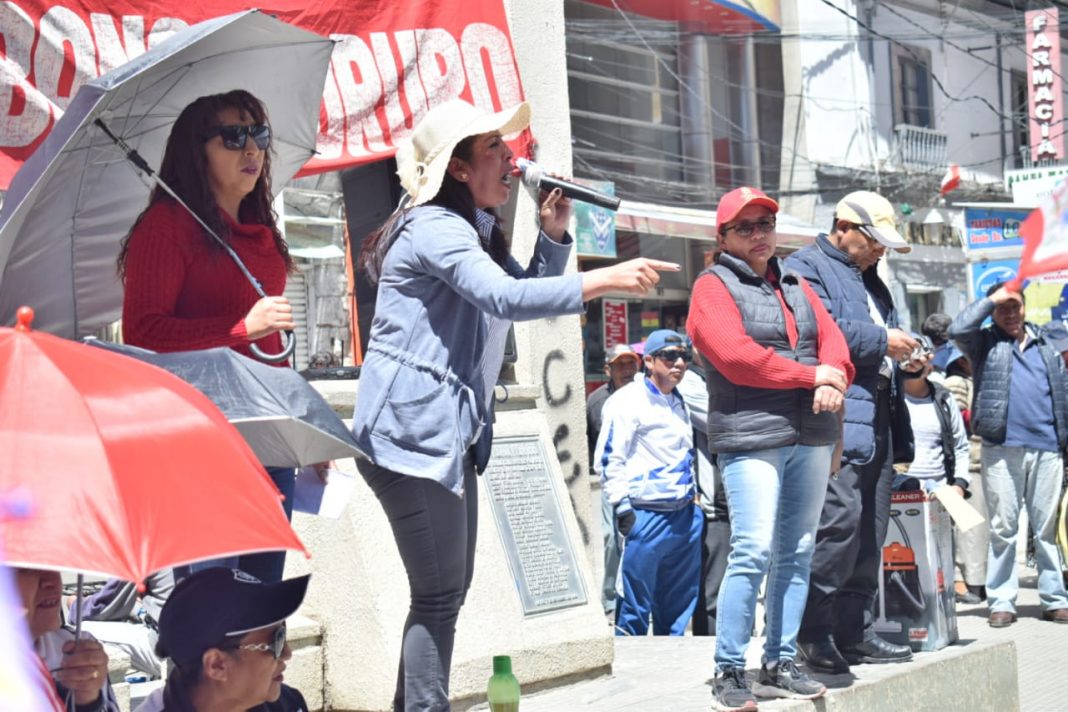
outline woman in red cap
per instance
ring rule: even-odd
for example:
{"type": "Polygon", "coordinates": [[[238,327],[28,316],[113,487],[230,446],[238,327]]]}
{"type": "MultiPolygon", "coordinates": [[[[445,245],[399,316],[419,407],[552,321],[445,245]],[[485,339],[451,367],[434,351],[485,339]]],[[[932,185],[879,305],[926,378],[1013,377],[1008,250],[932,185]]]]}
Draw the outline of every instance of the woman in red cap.
{"type": "Polygon", "coordinates": [[[757,189],[743,187],[725,194],[716,210],[720,250],[713,265],[699,276],[693,290],[688,327],[693,342],[707,363],[709,450],[717,456],[732,521],[731,552],[719,595],[716,634],[714,705],[719,710],[755,710],[757,696],[812,699],[824,695],[826,688],[799,670],[795,662],[797,634],[807,595],[810,564],[834,446],[840,438],[839,412],[853,369],[843,335],[803,278],[783,270],[775,253],[777,203],[757,189]],[[745,653],[753,627],[758,590],[769,570],[766,595],[766,639],[762,669],[751,691],[745,675],[745,653]]]}

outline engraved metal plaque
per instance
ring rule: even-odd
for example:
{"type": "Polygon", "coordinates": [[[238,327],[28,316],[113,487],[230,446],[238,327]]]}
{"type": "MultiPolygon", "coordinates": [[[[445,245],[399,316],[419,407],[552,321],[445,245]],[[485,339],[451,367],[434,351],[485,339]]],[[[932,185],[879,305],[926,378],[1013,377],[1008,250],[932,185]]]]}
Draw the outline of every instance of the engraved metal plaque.
{"type": "Polygon", "coordinates": [[[587,597],[569,534],[565,526],[558,489],[549,467],[541,440],[538,436],[495,437],[491,459],[483,475],[496,522],[525,615],[585,604],[587,597]]]}

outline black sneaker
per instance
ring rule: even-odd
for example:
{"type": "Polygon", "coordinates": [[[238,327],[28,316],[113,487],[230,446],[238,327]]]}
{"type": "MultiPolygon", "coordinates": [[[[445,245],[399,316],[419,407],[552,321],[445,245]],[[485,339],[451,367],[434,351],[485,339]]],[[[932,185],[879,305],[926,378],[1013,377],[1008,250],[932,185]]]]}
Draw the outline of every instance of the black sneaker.
{"type": "Polygon", "coordinates": [[[756,700],[749,687],[744,668],[727,668],[716,674],[713,687],[713,708],[721,712],[755,712],[757,708],[756,700]]]}
{"type": "Polygon", "coordinates": [[[753,686],[753,691],[758,697],[801,699],[815,699],[824,695],[827,689],[823,684],[811,678],[800,670],[793,659],[787,659],[774,663],[767,663],[762,667],[757,680],[753,686]]]}

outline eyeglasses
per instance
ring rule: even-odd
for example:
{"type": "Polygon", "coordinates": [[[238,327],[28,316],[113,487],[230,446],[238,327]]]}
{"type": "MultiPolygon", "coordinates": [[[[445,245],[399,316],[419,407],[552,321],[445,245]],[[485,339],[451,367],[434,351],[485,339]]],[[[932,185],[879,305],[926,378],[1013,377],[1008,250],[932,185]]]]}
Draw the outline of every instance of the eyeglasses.
{"type": "Polygon", "coordinates": [[[668,350],[663,350],[653,354],[654,357],[667,363],[673,364],[680,359],[687,363],[691,360],[692,357],[690,351],[679,349],[672,349],[668,350]]]}
{"type": "Polygon", "coordinates": [[[286,644],[286,639],[287,629],[284,623],[274,630],[274,636],[271,643],[246,644],[235,646],[234,649],[255,651],[260,652],[270,652],[276,660],[280,658],[286,644]]]}
{"type": "Polygon", "coordinates": [[[776,220],[772,218],[750,223],[746,222],[735,225],[727,226],[725,230],[732,230],[741,237],[746,238],[751,237],[757,229],[763,234],[768,234],[775,230],[776,224],[776,220]]]}
{"type": "Polygon", "coordinates": [[[266,124],[254,124],[252,125],[226,125],[215,127],[210,130],[205,140],[220,136],[223,142],[224,147],[230,150],[241,150],[245,148],[248,136],[252,138],[258,149],[265,151],[270,146],[271,138],[271,127],[266,124]]]}

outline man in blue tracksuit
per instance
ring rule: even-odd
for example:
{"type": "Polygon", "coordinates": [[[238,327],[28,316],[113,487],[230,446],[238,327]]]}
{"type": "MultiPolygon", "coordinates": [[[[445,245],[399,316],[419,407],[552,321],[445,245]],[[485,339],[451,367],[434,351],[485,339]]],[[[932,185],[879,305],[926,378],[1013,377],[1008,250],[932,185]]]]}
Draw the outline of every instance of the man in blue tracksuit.
{"type": "Polygon", "coordinates": [[[651,334],[645,344],[646,377],[620,388],[605,405],[603,424],[595,451],[595,466],[601,478],[603,491],[614,510],[619,532],[625,538],[620,573],[622,592],[616,606],[616,635],[646,635],[652,615],[654,635],[682,635],[697,603],[700,568],[700,541],[703,515],[694,502],[693,449],[692,428],[684,401],[675,388],[685,373],[691,355],[686,338],[672,331],[659,329],[651,334]]]}

